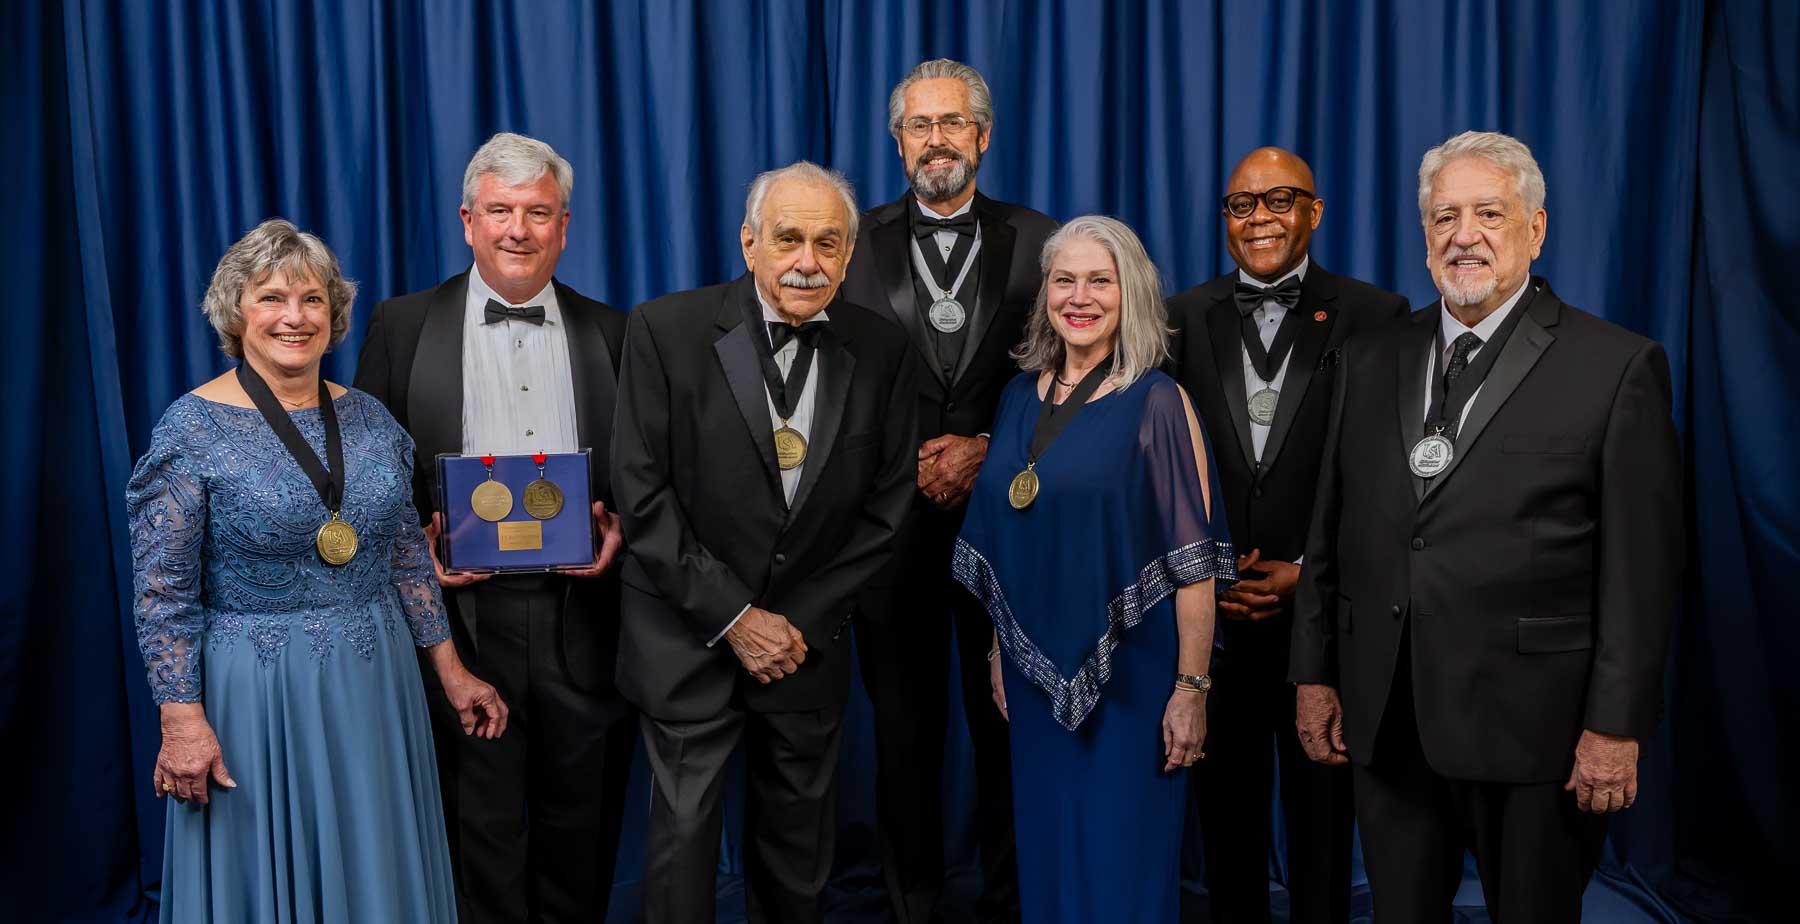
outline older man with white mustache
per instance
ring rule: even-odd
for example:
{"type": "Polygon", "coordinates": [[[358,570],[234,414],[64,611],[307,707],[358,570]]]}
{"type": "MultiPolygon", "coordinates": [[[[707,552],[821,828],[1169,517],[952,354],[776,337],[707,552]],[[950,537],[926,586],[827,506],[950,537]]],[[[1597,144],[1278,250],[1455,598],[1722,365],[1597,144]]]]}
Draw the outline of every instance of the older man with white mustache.
{"type": "Polygon", "coordinates": [[[1289,678],[1297,684],[1297,732],[1310,757],[1325,764],[1352,764],[1355,806],[1378,920],[1447,920],[1467,848],[1476,856],[1489,913],[1495,920],[1576,921],[1611,815],[1636,801],[1639,745],[1658,725],[1665,651],[1683,574],[1681,469],[1667,357],[1658,344],[1563,303],[1530,268],[1548,237],[1544,177],[1525,145],[1506,135],[1468,131],[1430,150],[1420,166],[1419,202],[1430,268],[1443,298],[1398,326],[1352,340],[1345,348],[1297,600],[1289,678]]]}
{"type": "Polygon", "coordinates": [[[632,311],[623,361],[612,469],[627,541],[618,674],[621,693],[642,711],[641,730],[654,781],[649,820],[643,908],[647,922],[712,922],[726,763],[742,740],[747,764],[745,902],[750,921],[817,922],[833,854],[833,781],[851,670],[848,625],[855,595],[885,564],[913,491],[917,460],[913,440],[916,365],[900,329],[837,296],[858,228],[855,201],[843,176],[804,161],[760,175],[751,186],[739,235],[748,272],[733,283],[664,296],[632,311]]]}

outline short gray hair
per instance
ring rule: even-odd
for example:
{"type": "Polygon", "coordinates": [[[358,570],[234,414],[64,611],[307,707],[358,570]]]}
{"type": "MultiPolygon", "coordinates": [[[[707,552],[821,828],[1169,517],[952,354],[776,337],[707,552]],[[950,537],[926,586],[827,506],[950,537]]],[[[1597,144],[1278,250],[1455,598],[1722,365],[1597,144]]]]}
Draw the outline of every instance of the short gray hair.
{"type": "Polygon", "coordinates": [[[278,270],[292,277],[315,276],[326,289],[330,310],[330,346],[336,346],[345,338],[357,285],[342,275],[336,255],[316,236],[299,230],[295,225],[281,218],[267,219],[228,248],[215,269],[202,302],[203,311],[219,336],[221,351],[234,358],[242,359],[243,320],[240,302],[246,287],[261,283],[278,270]]]}
{"type": "Polygon", "coordinates": [[[564,210],[568,210],[573,184],[573,172],[569,162],[546,143],[521,134],[502,132],[494,135],[477,150],[465,170],[462,189],[462,208],[473,209],[482,175],[493,174],[505,186],[514,187],[533,184],[548,171],[555,177],[564,210]]]}
{"type": "Polygon", "coordinates": [[[961,80],[968,89],[971,113],[981,132],[985,133],[991,128],[994,118],[992,99],[989,87],[980,73],[970,66],[951,59],[940,58],[922,62],[910,71],[892,90],[888,105],[890,133],[899,140],[905,109],[905,94],[910,87],[922,80],[944,78],[961,80]]]}
{"type": "Polygon", "coordinates": [[[1427,223],[1433,185],[1437,176],[1445,166],[1456,160],[1467,158],[1480,159],[1511,174],[1528,215],[1542,208],[1546,195],[1546,186],[1543,174],[1528,147],[1512,136],[1495,132],[1466,131],[1430,149],[1423,157],[1419,170],[1418,203],[1422,223],[1427,223]]]}
{"type": "Polygon", "coordinates": [[[841,173],[801,159],[787,166],[759,173],[750,185],[746,200],[744,224],[750,228],[753,234],[760,235],[763,204],[769,191],[777,182],[788,179],[808,181],[829,186],[837,193],[848,216],[847,243],[856,241],[859,225],[859,210],[852,185],[841,173]]]}
{"type": "Polygon", "coordinates": [[[1011,353],[1024,371],[1058,371],[1066,348],[1052,325],[1047,308],[1049,271],[1058,252],[1069,243],[1080,239],[1098,242],[1113,256],[1119,275],[1121,306],[1112,380],[1118,390],[1128,387],[1148,371],[1159,367],[1170,357],[1169,342],[1171,334],[1159,273],[1136,234],[1120,220],[1098,215],[1085,215],[1070,220],[1047,239],[1039,262],[1043,279],[1027,324],[1024,341],[1011,353]]]}

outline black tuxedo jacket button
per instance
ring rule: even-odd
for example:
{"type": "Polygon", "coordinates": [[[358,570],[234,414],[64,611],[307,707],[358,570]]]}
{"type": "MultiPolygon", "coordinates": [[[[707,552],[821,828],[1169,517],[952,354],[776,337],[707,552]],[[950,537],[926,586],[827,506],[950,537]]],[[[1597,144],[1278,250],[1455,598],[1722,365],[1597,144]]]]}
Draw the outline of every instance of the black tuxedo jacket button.
{"type": "Polygon", "coordinates": [[[1419,537],[1414,537],[1411,542],[1411,548],[1416,551],[1422,550],[1425,548],[1426,544],[1424,539],[1419,537]]]}

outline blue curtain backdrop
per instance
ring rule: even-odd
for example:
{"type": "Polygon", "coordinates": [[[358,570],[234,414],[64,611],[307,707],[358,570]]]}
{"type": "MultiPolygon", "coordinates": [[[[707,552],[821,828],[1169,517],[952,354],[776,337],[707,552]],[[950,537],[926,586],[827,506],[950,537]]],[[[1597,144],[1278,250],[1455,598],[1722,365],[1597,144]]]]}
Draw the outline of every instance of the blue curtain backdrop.
{"type": "MultiPolygon", "coordinates": [[[[1258,144],[1285,145],[1311,160],[1327,210],[1313,250],[1321,264],[1430,301],[1415,200],[1416,164],[1426,147],[1466,128],[1506,130],[1532,145],[1548,177],[1549,241],[1539,268],[1568,300],[1662,341],[1670,350],[1688,453],[1693,589],[1670,662],[1668,722],[1646,757],[1643,800],[1615,824],[1606,874],[1642,888],[1647,910],[1721,919],[1788,906],[1800,862],[1800,800],[1792,786],[1800,687],[1789,661],[1800,649],[1792,576],[1800,567],[1800,392],[1789,369],[1800,348],[1800,312],[1784,294],[1800,250],[1800,15],[1790,1],[1326,0],[1253,4],[799,0],[584,3],[47,0],[8,4],[0,49],[12,72],[4,93],[10,220],[0,221],[0,253],[14,305],[0,352],[1,486],[0,789],[11,797],[0,855],[0,895],[19,920],[125,920],[149,912],[160,874],[162,808],[147,784],[158,737],[132,630],[121,498],[129,469],[168,402],[225,367],[197,303],[222,249],[262,218],[280,214],[325,237],[363,288],[349,341],[328,359],[328,374],[347,382],[373,301],[433,284],[470,262],[456,215],[461,171],[474,147],[498,129],[543,137],[574,163],[576,179],[564,281],[618,306],[735,276],[743,190],[754,172],[804,156],[845,170],[869,205],[898,196],[904,181],[884,119],[888,88],[922,57],[957,56],[989,76],[998,116],[981,188],[1060,217],[1106,211],[1137,227],[1174,292],[1226,269],[1215,197],[1234,160],[1258,144]]],[[[855,884],[871,882],[871,739],[859,712],[846,748],[841,862],[855,884]]],[[[637,876],[636,831],[628,832],[619,877],[637,876]]],[[[954,766],[945,781],[965,807],[970,784],[954,766]]]]}

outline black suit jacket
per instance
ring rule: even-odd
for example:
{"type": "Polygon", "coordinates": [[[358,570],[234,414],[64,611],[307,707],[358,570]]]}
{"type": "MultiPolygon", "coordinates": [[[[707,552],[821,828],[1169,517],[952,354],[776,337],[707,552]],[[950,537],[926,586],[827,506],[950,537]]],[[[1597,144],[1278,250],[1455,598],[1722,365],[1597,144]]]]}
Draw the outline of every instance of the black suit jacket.
{"type": "Polygon", "coordinates": [[[1348,754],[1361,765],[1369,763],[1398,658],[1409,658],[1420,742],[1429,765],[1448,778],[1514,783],[1561,782],[1570,772],[1574,745],[1583,729],[1644,739],[1658,722],[1666,647],[1682,581],[1682,500],[1679,449],[1671,415],[1671,381],[1666,355],[1660,345],[1564,304],[1539,277],[1513,310],[1524,313],[1465,415],[1450,466],[1428,484],[1408,469],[1409,450],[1423,434],[1426,361],[1438,332],[1438,302],[1402,323],[1346,344],[1296,609],[1289,679],[1337,685],[1343,699],[1348,754]],[[1411,648],[1398,646],[1409,621],[1411,648]]]}
{"type": "Polygon", "coordinates": [[[829,329],[820,346],[810,447],[791,509],[783,499],[763,378],[752,338],[767,334],[744,323],[744,301],[755,300],[752,277],[745,275],[733,283],[670,295],[638,307],[630,314],[611,474],[630,551],[625,567],[618,680],[622,694],[652,717],[683,722],[715,716],[735,694],[756,712],[803,711],[841,704],[847,695],[851,653],[845,628],[854,593],[884,565],[914,489],[916,363],[900,329],[840,297],[829,308],[829,329]],[[749,677],[724,639],[707,647],[748,602],[782,615],[801,631],[810,649],[800,671],[763,686],[749,677]]]}
{"type": "Polygon", "coordinates": [[[922,358],[933,355],[926,330],[927,321],[919,315],[914,295],[909,209],[916,209],[916,197],[909,191],[899,199],[871,210],[862,216],[857,245],[842,288],[843,297],[900,324],[927,371],[918,377],[918,442],[949,434],[969,436],[988,431],[1003,387],[1019,369],[1008,353],[1023,339],[1024,324],[1041,285],[1040,258],[1044,243],[1058,225],[1052,218],[1022,206],[995,201],[977,193],[971,210],[981,227],[980,282],[969,315],[967,341],[951,376],[922,358]]]}
{"type": "MultiPolygon", "coordinates": [[[[437,454],[462,452],[463,389],[462,372],[463,326],[469,275],[466,270],[433,288],[379,302],[368,323],[353,384],[379,399],[415,441],[414,491],[417,508],[426,522],[437,508],[437,454]]],[[[580,446],[592,450],[589,495],[613,507],[607,464],[616,394],[617,369],[624,338],[625,314],[557,282],[553,283],[566,331],[580,446]]],[[[568,595],[565,605],[580,617],[562,620],[567,667],[578,685],[600,692],[610,692],[616,640],[617,578],[580,579],[546,576],[540,580],[564,582],[568,595]]],[[[452,593],[448,595],[465,643],[478,645],[472,595],[452,593]]]]}
{"type": "MultiPolygon", "coordinates": [[[[1241,553],[1260,548],[1264,558],[1294,561],[1304,553],[1340,350],[1348,336],[1393,322],[1407,313],[1407,299],[1357,280],[1329,273],[1313,261],[1306,271],[1297,306],[1301,327],[1291,350],[1275,416],[1260,465],[1254,455],[1244,382],[1240,317],[1234,296],[1238,275],[1236,270],[1174,296],[1167,303],[1174,333],[1172,373],[1189,393],[1211,439],[1232,537],[1241,553]]],[[[1287,640],[1285,616],[1244,633],[1240,624],[1221,620],[1220,636],[1228,646],[1253,637],[1271,639],[1284,649],[1287,640]]]]}

